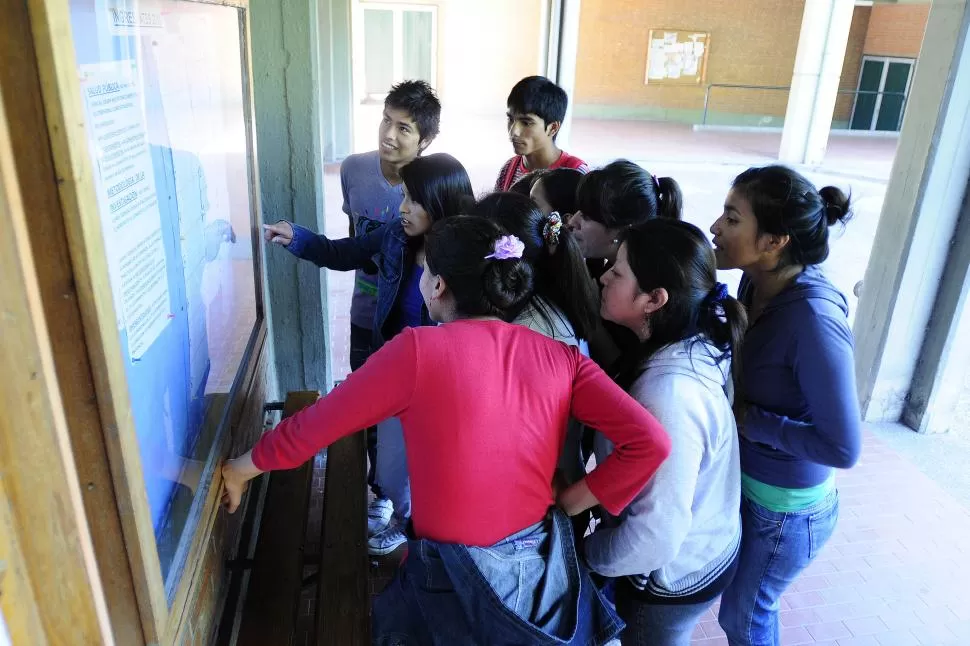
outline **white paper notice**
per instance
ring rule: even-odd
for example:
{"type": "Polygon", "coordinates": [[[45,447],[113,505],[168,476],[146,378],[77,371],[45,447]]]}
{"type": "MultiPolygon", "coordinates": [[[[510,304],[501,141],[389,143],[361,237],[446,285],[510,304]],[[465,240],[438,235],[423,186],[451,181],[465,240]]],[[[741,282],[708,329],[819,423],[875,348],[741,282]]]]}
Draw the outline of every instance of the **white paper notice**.
{"type": "Polygon", "coordinates": [[[134,60],[80,66],[81,88],[86,110],[88,139],[97,177],[98,198],[111,283],[121,324],[126,330],[131,360],[138,360],[158,337],[170,320],[170,311],[165,252],[150,149],[147,138],[137,71],[134,60]]]}
{"type": "Polygon", "coordinates": [[[666,75],[666,64],[665,41],[662,39],[652,39],[648,57],[648,79],[663,79],[666,75]]]}

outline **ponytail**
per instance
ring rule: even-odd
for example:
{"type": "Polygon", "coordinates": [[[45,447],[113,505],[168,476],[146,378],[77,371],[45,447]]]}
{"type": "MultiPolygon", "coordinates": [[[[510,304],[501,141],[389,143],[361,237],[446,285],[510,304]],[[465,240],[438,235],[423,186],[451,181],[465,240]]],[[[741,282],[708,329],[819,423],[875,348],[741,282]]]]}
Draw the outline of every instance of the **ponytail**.
{"type": "Polygon", "coordinates": [[[585,218],[599,223],[611,230],[628,228],[656,218],[682,220],[683,195],[678,183],[671,177],[658,178],[633,162],[621,158],[600,169],[591,171],[579,181],[576,191],[576,207],[585,218]]]}
{"type": "Polygon", "coordinates": [[[683,195],[678,183],[671,177],[656,178],[658,212],[658,216],[662,218],[677,220],[682,220],[683,200],[683,195]]]}
{"type": "Polygon", "coordinates": [[[580,246],[569,229],[561,227],[556,245],[550,248],[553,253],[548,253],[538,261],[538,284],[537,291],[548,296],[549,300],[561,309],[572,326],[577,338],[589,340],[600,321],[600,298],[599,291],[587,268],[580,246]]]}
{"type": "Polygon", "coordinates": [[[705,315],[699,318],[698,327],[713,343],[730,356],[732,379],[734,390],[734,402],[743,402],[742,373],[742,348],[748,321],[746,308],[736,299],[728,295],[726,286],[721,283],[716,283],[717,294],[710,298],[705,315]]]}

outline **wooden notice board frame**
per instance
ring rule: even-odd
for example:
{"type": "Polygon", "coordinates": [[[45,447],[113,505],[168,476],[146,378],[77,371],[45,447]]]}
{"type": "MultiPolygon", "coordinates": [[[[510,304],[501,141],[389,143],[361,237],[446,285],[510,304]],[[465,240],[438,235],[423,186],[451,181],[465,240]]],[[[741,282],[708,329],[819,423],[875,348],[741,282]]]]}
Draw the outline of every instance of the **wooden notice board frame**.
{"type": "MultiPolygon", "coordinates": [[[[71,393],[61,393],[57,365],[59,349],[48,323],[50,278],[62,267],[58,253],[39,255],[34,244],[37,237],[51,232],[45,222],[46,211],[36,209],[45,199],[32,193],[28,178],[45,168],[28,154],[20,155],[25,144],[39,149],[42,143],[25,139],[24,134],[45,134],[41,117],[40,129],[29,133],[34,85],[17,76],[26,70],[9,64],[24,54],[21,31],[27,8],[20,3],[11,3],[0,23],[0,275],[0,375],[4,385],[0,391],[3,413],[0,417],[0,608],[6,635],[16,644],[80,643],[98,644],[111,642],[107,605],[99,580],[95,554],[85,516],[65,416],[71,393]]],[[[59,304],[71,307],[69,286],[60,284],[59,304]]],[[[47,195],[57,195],[52,173],[41,178],[48,186],[47,195]]]]}
{"type": "MultiPolygon", "coordinates": [[[[61,624],[72,626],[79,643],[176,644],[203,639],[194,610],[197,598],[212,594],[213,573],[202,570],[214,563],[224,568],[227,555],[213,554],[213,534],[224,535],[227,522],[220,505],[222,485],[219,463],[239,437],[260,433],[266,330],[262,299],[262,246],[258,230],[261,221],[255,140],[248,0],[178,0],[236,8],[239,16],[241,75],[251,218],[248,234],[252,244],[256,316],[210,457],[180,553],[181,567],[176,585],[166,593],[145,487],[106,257],[71,25],[70,2],[63,0],[28,0],[7,7],[0,51],[0,114],[11,118],[11,169],[4,168],[4,183],[14,178],[29,218],[29,234],[18,240],[24,259],[30,256],[22,246],[30,242],[33,256],[45,258],[33,270],[45,325],[34,325],[34,336],[51,346],[52,366],[43,372],[54,427],[67,434],[60,446],[63,468],[47,474],[52,480],[67,477],[66,492],[80,492],[52,501],[73,510],[76,521],[66,545],[30,546],[23,539],[0,540],[0,555],[11,555],[11,562],[20,567],[19,589],[32,589],[36,602],[11,607],[18,626],[24,626],[31,643],[57,642],[68,636],[61,625],[48,625],[48,616],[61,616],[61,624]],[[29,569],[43,546],[63,572],[49,582],[29,569]],[[65,594],[77,594],[73,606],[57,605],[65,594]]],[[[19,494],[8,482],[0,491],[0,503],[19,494]]],[[[213,627],[219,616],[205,616],[202,621],[213,627]]],[[[57,458],[56,443],[42,457],[57,458]]],[[[53,485],[36,494],[50,497],[53,485]]]]}
{"type": "Polygon", "coordinates": [[[707,67],[710,50],[710,33],[705,31],[677,29],[651,29],[648,34],[646,68],[644,74],[644,84],[652,85],[700,86],[706,82],[707,67]]]}

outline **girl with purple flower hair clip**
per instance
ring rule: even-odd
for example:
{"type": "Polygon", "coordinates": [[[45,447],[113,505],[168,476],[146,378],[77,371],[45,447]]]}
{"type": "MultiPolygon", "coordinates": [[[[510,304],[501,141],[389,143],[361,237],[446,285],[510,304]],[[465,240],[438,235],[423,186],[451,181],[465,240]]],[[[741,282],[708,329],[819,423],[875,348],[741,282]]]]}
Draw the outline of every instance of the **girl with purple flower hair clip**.
{"type": "Polygon", "coordinates": [[[644,487],[669,453],[669,438],[653,416],[620,389],[595,363],[568,346],[504,320],[533,294],[533,268],[523,257],[524,243],[489,220],[460,215],[435,222],[426,239],[419,290],[430,315],[442,325],[407,328],[377,351],[362,368],[320,400],[263,435],[251,451],[224,465],[225,502],[231,512],[237,509],[247,481],[265,471],[292,468],[310,459],[322,448],[380,419],[392,416],[401,419],[411,473],[413,504],[411,540],[397,575],[371,605],[373,643],[444,644],[555,644],[603,646],[618,634],[623,625],[597,589],[576,549],[568,517],[598,504],[616,514],[644,487]],[[596,426],[616,444],[613,455],[580,480],[562,490],[553,490],[553,478],[569,415],[596,426]]]}

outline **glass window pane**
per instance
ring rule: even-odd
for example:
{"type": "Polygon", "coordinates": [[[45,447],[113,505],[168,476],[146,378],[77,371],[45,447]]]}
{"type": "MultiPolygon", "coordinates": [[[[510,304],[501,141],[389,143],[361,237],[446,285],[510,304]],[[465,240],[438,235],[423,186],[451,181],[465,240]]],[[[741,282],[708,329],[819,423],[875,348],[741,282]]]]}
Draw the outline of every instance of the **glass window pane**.
{"type": "Polygon", "coordinates": [[[246,132],[238,10],[232,7],[165,0],[140,6],[136,12],[92,0],[71,0],[72,23],[90,153],[92,158],[114,304],[145,483],[163,574],[170,597],[178,578],[177,551],[195,530],[188,524],[209,483],[202,473],[209,467],[230,394],[257,319],[251,232],[253,225],[246,132]]]}
{"type": "Polygon", "coordinates": [[[876,130],[895,131],[899,129],[901,125],[905,94],[912,65],[908,62],[890,62],[887,69],[883,95],[879,113],[876,124],[876,130]]]}
{"type": "Polygon", "coordinates": [[[850,128],[854,129],[869,130],[871,127],[883,71],[884,61],[865,60],[859,82],[859,93],[856,98],[856,102],[850,128]]]}
{"type": "Polygon", "coordinates": [[[392,10],[379,10],[365,9],[364,13],[365,81],[365,92],[369,95],[382,95],[387,93],[394,82],[394,57],[393,14],[392,10]]]}
{"type": "Polygon", "coordinates": [[[405,10],[403,14],[403,49],[404,57],[403,71],[405,79],[418,79],[433,83],[432,37],[433,23],[433,16],[431,12],[405,10]]]}

